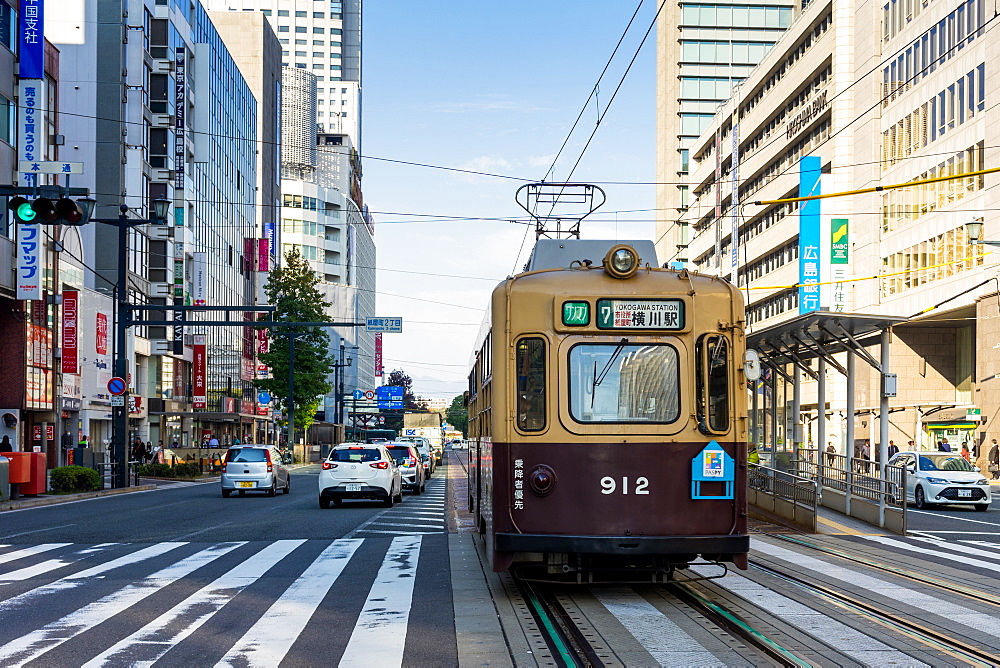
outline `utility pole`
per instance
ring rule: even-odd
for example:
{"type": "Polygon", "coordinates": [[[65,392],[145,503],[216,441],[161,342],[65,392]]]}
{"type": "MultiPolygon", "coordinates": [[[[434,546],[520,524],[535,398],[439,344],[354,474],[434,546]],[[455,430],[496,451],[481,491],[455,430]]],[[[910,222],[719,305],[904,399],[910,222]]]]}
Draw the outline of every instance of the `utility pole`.
{"type": "MultiPolygon", "coordinates": [[[[149,219],[135,219],[128,216],[130,209],[126,204],[121,204],[119,217],[107,219],[89,218],[89,221],[117,226],[118,236],[117,282],[115,288],[116,313],[115,354],[113,365],[114,375],[126,380],[122,404],[112,406],[112,488],[123,488],[129,485],[128,466],[128,397],[131,389],[128,374],[127,343],[127,332],[131,322],[131,312],[127,297],[128,230],[135,227],[150,224],[165,225],[171,201],[166,199],[157,199],[153,201],[154,216],[149,219]]],[[[81,203],[92,211],[96,202],[90,200],[85,204],[81,199],[81,203]]]]}

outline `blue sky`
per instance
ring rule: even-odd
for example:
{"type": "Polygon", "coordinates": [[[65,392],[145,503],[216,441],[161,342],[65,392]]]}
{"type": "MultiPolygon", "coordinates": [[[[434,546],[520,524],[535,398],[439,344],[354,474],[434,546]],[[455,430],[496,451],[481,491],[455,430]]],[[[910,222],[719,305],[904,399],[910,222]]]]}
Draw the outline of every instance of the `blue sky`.
{"type": "MultiPolygon", "coordinates": [[[[503,3],[439,0],[430,2],[371,2],[364,4],[363,67],[363,185],[366,202],[375,215],[378,258],[377,315],[404,317],[404,334],[384,335],[385,368],[403,368],[413,379],[417,395],[451,397],[464,390],[467,362],[491,289],[525,262],[535,234],[507,220],[526,218],[514,201],[515,189],[525,181],[477,176],[375,160],[383,158],[508,175],[530,180],[542,180],[639,3],[584,0],[512,1],[503,3]],[[444,216],[467,217],[474,220],[440,220],[444,216]]],[[[655,31],[650,34],[572,178],[586,183],[654,181],[655,31]]],[[[607,185],[608,200],[601,213],[583,222],[583,238],[653,238],[654,187],[650,185],[607,185]]],[[[600,111],[604,111],[656,10],[654,0],[646,0],[599,88],[600,111]]],[[[549,180],[565,180],[596,123],[598,113],[593,98],[549,180]]]]}

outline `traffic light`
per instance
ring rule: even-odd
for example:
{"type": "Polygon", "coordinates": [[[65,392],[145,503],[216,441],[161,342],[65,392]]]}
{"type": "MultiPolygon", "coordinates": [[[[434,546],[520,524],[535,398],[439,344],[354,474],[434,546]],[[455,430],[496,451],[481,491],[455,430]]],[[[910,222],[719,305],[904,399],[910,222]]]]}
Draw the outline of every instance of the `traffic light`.
{"type": "Polygon", "coordinates": [[[89,208],[84,206],[79,202],[66,197],[60,198],[54,201],[46,197],[39,197],[31,202],[21,196],[15,196],[9,201],[8,207],[13,213],[17,221],[23,223],[50,225],[67,225],[78,226],[86,224],[89,219],[89,208]]]}

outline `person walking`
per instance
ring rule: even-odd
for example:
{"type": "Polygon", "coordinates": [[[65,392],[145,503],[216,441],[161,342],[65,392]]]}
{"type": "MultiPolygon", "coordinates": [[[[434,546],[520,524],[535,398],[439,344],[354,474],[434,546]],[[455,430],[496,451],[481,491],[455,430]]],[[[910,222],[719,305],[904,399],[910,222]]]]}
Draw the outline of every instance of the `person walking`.
{"type": "Polygon", "coordinates": [[[989,462],[988,469],[992,474],[993,480],[1000,479],[1000,446],[998,446],[997,439],[993,438],[991,444],[991,448],[988,454],[988,458],[989,462]]]}
{"type": "Polygon", "coordinates": [[[77,447],[84,448],[90,447],[89,446],[88,437],[85,435],[81,436],[81,437],[77,447]]]}
{"type": "Polygon", "coordinates": [[[971,457],[969,449],[966,443],[963,443],[960,452],[961,456],[967,461],[971,462],[971,457]]]}
{"type": "Polygon", "coordinates": [[[890,440],[887,454],[890,461],[899,451],[898,446],[895,446],[894,442],[890,440]]]}
{"type": "Polygon", "coordinates": [[[835,462],[836,454],[836,449],[832,442],[828,442],[828,445],[826,449],[826,454],[829,467],[833,467],[835,462]]]}

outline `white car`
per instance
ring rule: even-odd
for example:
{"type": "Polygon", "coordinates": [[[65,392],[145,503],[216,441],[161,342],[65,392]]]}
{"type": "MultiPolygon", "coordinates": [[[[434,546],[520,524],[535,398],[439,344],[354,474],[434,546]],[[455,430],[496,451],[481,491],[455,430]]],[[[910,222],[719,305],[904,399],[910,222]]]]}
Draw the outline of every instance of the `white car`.
{"type": "Polygon", "coordinates": [[[906,491],[907,501],[911,500],[918,509],[925,509],[938,504],[970,504],[980,511],[986,511],[991,503],[991,493],[989,481],[980,473],[979,469],[956,453],[912,451],[904,451],[895,455],[889,464],[907,468],[906,483],[906,491]]]}
{"type": "Polygon", "coordinates": [[[319,507],[325,509],[332,503],[338,506],[346,499],[372,499],[382,501],[385,506],[390,507],[396,502],[402,502],[402,475],[394,459],[382,444],[342,444],[333,448],[326,460],[322,462],[318,485],[319,491],[319,507]]]}
{"type": "Polygon", "coordinates": [[[424,466],[426,479],[430,479],[436,468],[436,459],[430,442],[426,437],[412,436],[406,436],[397,438],[397,442],[403,442],[413,444],[417,449],[421,456],[424,466]]]}

